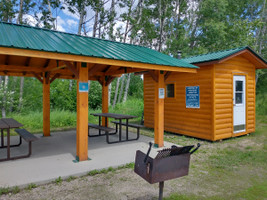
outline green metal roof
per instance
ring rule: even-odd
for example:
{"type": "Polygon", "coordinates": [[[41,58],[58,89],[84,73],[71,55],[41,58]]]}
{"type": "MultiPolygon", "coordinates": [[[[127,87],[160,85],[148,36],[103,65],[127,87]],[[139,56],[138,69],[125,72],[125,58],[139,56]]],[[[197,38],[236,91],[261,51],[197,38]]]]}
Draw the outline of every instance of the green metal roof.
{"type": "Polygon", "coordinates": [[[261,57],[249,47],[248,46],[242,47],[216,52],[201,55],[185,58],[181,60],[192,64],[199,63],[214,61],[223,59],[224,58],[228,57],[243,50],[247,49],[253,53],[253,54],[259,58],[264,62],[266,63],[265,59],[264,59],[261,57]]]}
{"type": "Polygon", "coordinates": [[[27,49],[42,51],[52,52],[92,57],[105,58],[109,59],[144,63],[168,66],[192,68],[198,68],[198,67],[188,63],[169,56],[148,48],[140,46],[94,38],[82,36],[39,28],[28,26],[0,22],[0,47],[5,47],[27,49]]]}

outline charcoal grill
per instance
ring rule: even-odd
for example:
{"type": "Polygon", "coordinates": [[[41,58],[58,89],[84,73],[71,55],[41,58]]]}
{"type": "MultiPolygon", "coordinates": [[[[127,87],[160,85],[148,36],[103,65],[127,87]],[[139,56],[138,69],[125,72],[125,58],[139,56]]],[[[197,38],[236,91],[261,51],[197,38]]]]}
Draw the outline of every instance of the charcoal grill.
{"type": "Polygon", "coordinates": [[[178,147],[173,145],[171,148],[167,148],[159,151],[156,157],[152,158],[149,156],[152,145],[150,142],[149,146],[150,144],[147,154],[146,154],[139,150],[136,152],[135,165],[134,171],[140,176],[144,179],[150,184],[159,183],[159,200],[161,200],[163,196],[164,181],[188,175],[189,169],[190,158],[191,154],[195,152],[200,146],[199,142],[197,146],[194,150],[194,145],[188,146],[178,147]]]}

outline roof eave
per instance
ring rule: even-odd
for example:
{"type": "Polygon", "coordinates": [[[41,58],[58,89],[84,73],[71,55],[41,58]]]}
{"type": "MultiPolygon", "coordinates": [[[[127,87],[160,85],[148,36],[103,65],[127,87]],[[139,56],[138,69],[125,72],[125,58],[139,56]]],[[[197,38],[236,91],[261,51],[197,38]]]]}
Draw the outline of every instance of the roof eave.
{"type": "Polygon", "coordinates": [[[248,58],[256,67],[256,69],[265,69],[267,68],[267,64],[265,60],[262,58],[249,47],[246,47],[246,48],[230,55],[228,55],[220,59],[215,60],[211,60],[202,62],[194,63],[190,63],[199,66],[210,65],[215,64],[222,63],[236,56],[241,55],[246,53],[248,58]]]}
{"type": "Polygon", "coordinates": [[[51,52],[36,50],[24,49],[5,47],[1,47],[0,45],[0,54],[7,55],[22,56],[39,58],[52,59],[68,61],[79,62],[95,63],[100,64],[113,65],[127,67],[144,69],[145,70],[159,70],[166,71],[181,72],[196,73],[198,67],[194,68],[186,67],[170,66],[153,64],[137,62],[119,60],[104,58],[92,57],[83,55],[79,55],[67,54],[55,52],[51,52]]]}

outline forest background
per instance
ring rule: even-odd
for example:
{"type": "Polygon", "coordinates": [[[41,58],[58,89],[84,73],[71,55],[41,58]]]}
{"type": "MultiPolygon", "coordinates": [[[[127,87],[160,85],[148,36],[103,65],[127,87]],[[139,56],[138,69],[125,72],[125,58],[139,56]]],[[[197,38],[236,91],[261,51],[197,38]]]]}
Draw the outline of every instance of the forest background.
{"type": "MultiPolygon", "coordinates": [[[[178,51],[182,51],[182,58],[195,55],[244,46],[249,46],[267,60],[267,31],[266,27],[267,17],[266,0],[42,0],[37,1],[25,0],[0,0],[0,21],[8,22],[45,28],[55,30],[62,30],[62,20],[60,16],[63,12],[76,16],[76,21],[65,20],[64,24],[70,28],[72,33],[149,47],[166,54],[177,57],[178,51]]],[[[0,106],[3,117],[15,115],[20,116],[32,116],[32,113],[38,113],[41,121],[42,105],[42,86],[39,81],[34,78],[13,77],[4,76],[0,78],[0,106]]],[[[143,99],[143,81],[141,77],[133,74],[127,74],[114,80],[110,86],[109,91],[111,109],[115,109],[128,99],[129,104],[135,104],[142,113],[143,99]]],[[[75,114],[76,110],[76,81],[57,79],[51,85],[51,116],[60,111],[62,116],[62,111],[75,114]]],[[[256,78],[257,98],[257,115],[267,115],[267,70],[257,70],[256,78]]],[[[94,81],[89,81],[89,107],[94,110],[101,108],[101,85],[94,81]]]]}

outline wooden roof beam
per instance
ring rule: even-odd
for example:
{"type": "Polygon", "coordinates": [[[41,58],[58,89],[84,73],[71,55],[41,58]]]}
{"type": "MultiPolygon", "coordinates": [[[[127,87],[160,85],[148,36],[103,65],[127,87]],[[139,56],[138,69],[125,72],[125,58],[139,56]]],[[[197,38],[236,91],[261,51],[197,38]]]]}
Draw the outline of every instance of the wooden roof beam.
{"type": "Polygon", "coordinates": [[[43,68],[47,68],[50,62],[50,59],[47,59],[43,67],[43,68]]]}
{"type": "MultiPolygon", "coordinates": [[[[108,68],[105,72],[106,73],[110,73],[114,71],[116,71],[122,67],[120,66],[112,66],[108,68]]],[[[110,66],[110,65],[109,64],[109,66],[110,66]]]]}
{"type": "Polygon", "coordinates": [[[107,86],[117,77],[112,76],[108,76],[106,82],[105,86],[106,85],[107,86]]]}
{"type": "Polygon", "coordinates": [[[143,71],[139,72],[135,72],[134,75],[139,75],[148,74],[148,71],[143,71]]]}
{"type": "Polygon", "coordinates": [[[78,71],[77,70],[74,65],[70,62],[68,61],[64,61],[64,62],[69,70],[75,75],[76,79],[78,79],[79,75],[78,71]]]}
{"type": "Polygon", "coordinates": [[[135,68],[126,68],[128,70],[125,70],[125,68],[119,68],[117,71],[109,72],[108,72],[104,74],[108,76],[109,75],[115,76],[113,75],[120,75],[126,73],[130,73],[143,71],[143,69],[135,68]]]}
{"type": "Polygon", "coordinates": [[[10,65],[0,65],[0,71],[8,70],[9,71],[20,71],[33,72],[31,71],[38,72],[43,72],[43,69],[42,69],[38,67],[28,67],[24,66],[10,65]]]}
{"type": "Polygon", "coordinates": [[[5,61],[5,65],[9,65],[9,60],[10,56],[8,55],[6,55],[5,61]]]}
{"type": "Polygon", "coordinates": [[[158,78],[154,72],[155,71],[148,71],[148,73],[152,78],[155,82],[158,82],[158,78]]]}
{"type": "Polygon", "coordinates": [[[90,76],[96,73],[99,69],[99,65],[95,64],[90,68],[89,67],[88,75],[90,76]]]}
{"type": "Polygon", "coordinates": [[[35,79],[36,77],[42,84],[43,82],[43,80],[40,75],[34,72],[31,73],[34,75],[35,79]]]}
{"type": "Polygon", "coordinates": [[[60,75],[61,74],[57,73],[50,79],[50,84],[56,79],[60,77],[60,75]]]}
{"type": "Polygon", "coordinates": [[[166,81],[169,76],[170,76],[172,72],[169,71],[165,73],[167,74],[164,75],[164,80],[166,81]]]}
{"type": "Polygon", "coordinates": [[[42,51],[23,49],[14,48],[0,47],[0,54],[4,54],[20,56],[26,56],[38,58],[52,59],[56,59],[60,58],[63,60],[71,62],[82,62],[98,64],[117,66],[121,66],[133,68],[138,68],[146,70],[158,70],[171,71],[180,72],[197,73],[197,69],[195,68],[189,68],[172,66],[168,66],[152,64],[147,63],[135,62],[128,61],[118,60],[103,58],[92,57],[80,55],[75,55],[59,53],[42,51]]]}
{"type": "Polygon", "coordinates": [[[29,66],[31,59],[31,57],[27,57],[24,65],[27,66],[29,66]]]}

